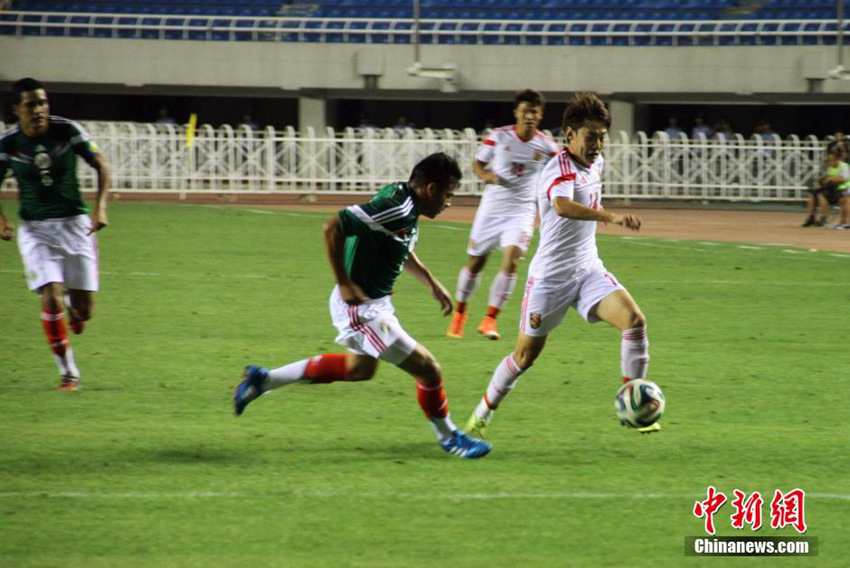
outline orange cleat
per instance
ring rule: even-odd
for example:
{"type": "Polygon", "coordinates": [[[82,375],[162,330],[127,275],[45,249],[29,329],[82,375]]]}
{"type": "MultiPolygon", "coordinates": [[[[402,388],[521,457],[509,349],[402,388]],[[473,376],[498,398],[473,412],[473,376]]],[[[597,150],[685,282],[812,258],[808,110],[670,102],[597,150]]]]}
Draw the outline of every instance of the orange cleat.
{"type": "Polygon", "coordinates": [[[82,387],[80,379],[78,377],[68,376],[63,376],[60,384],[57,388],[57,390],[81,390],[82,387]]]}
{"type": "Polygon", "coordinates": [[[455,311],[453,314],[451,323],[447,332],[447,337],[462,338],[463,336],[468,316],[468,311],[460,312],[455,311]]]}
{"type": "Polygon", "coordinates": [[[500,339],[500,335],[497,328],[497,324],[495,318],[488,316],[483,319],[481,323],[477,329],[477,331],[489,339],[496,340],[500,339]]]}

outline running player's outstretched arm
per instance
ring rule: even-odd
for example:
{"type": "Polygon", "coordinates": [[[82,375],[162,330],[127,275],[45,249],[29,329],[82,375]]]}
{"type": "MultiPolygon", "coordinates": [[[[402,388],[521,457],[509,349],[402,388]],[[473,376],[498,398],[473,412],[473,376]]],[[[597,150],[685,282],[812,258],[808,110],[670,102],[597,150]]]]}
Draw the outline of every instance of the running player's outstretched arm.
{"type": "Polygon", "coordinates": [[[94,209],[91,215],[92,225],[89,231],[89,235],[104,228],[108,225],[108,220],[106,211],[107,203],[107,198],[111,185],[111,169],[102,154],[98,153],[92,157],[91,162],[92,167],[97,171],[98,185],[98,192],[94,209]]]}
{"type": "Polygon", "coordinates": [[[451,296],[447,289],[440,283],[418,258],[414,252],[411,252],[405,262],[404,266],[405,270],[409,272],[418,280],[430,288],[433,296],[440,304],[444,315],[449,315],[453,309],[453,305],[451,296]]]}
{"type": "Polygon", "coordinates": [[[335,215],[324,223],[323,227],[326,252],[335,278],[339,286],[340,295],[347,304],[361,304],[369,299],[357,284],[351,280],[345,268],[344,256],[345,244],[345,236],[342,231],[339,216],[335,215]]]}
{"type": "Polygon", "coordinates": [[[584,206],[565,197],[556,197],[553,201],[553,206],[558,216],[570,219],[589,221],[598,221],[617,224],[636,231],[640,229],[641,223],[639,218],[631,214],[623,215],[615,214],[607,211],[601,208],[597,210],[584,206]]]}

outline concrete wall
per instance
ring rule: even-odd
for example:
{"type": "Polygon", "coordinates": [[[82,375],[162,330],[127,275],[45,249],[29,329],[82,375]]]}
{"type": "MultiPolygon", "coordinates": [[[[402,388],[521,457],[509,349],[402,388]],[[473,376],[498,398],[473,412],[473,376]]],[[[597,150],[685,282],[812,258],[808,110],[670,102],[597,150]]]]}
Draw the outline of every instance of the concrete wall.
{"type": "Polygon", "coordinates": [[[439,94],[440,80],[409,76],[407,69],[413,62],[412,46],[344,44],[93,39],[2,36],[0,40],[0,81],[6,82],[31,74],[53,83],[87,84],[104,90],[181,88],[255,90],[259,88],[316,98],[359,95],[369,97],[396,96],[422,97],[424,90],[449,98],[470,98],[532,86],[549,94],[594,90],[609,97],[638,100],[653,98],[689,100],[707,94],[732,101],[751,96],[793,100],[835,100],[850,93],[849,81],[822,81],[836,62],[835,48],[814,46],[744,47],[642,47],[422,46],[422,61],[427,65],[456,64],[459,73],[458,94],[439,94]],[[371,88],[364,88],[368,74],[371,88]]]}

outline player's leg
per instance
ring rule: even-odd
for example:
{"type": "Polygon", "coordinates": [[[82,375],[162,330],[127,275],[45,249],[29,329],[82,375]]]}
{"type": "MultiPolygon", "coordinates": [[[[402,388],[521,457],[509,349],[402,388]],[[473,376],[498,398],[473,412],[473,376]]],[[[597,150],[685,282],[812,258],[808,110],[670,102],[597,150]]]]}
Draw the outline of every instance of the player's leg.
{"type": "Polygon", "coordinates": [[[496,340],[500,338],[496,321],[497,317],[511,296],[517,282],[517,269],[519,262],[523,255],[523,251],[519,246],[511,245],[503,248],[502,261],[501,266],[490,287],[488,310],[486,315],[477,329],[481,333],[487,338],[496,340]]]}
{"type": "Polygon", "coordinates": [[[39,290],[41,301],[41,313],[42,327],[62,377],[59,390],[78,390],[80,386],[80,373],[75,363],[73,352],[69,344],[67,329],[65,324],[64,285],[60,282],[53,282],[43,285],[39,290]]]}
{"type": "Polygon", "coordinates": [[[235,415],[241,415],[247,405],[263,394],[291,384],[327,384],[339,381],[365,381],[373,378],[378,366],[378,359],[366,354],[350,352],[346,354],[322,354],[271,369],[254,365],[247,366],[243,372],[240,383],[234,391],[233,399],[235,415]]]}
{"type": "Polygon", "coordinates": [[[72,331],[76,334],[82,334],[86,323],[93,315],[95,304],[95,292],[86,290],[69,289],[66,298],[66,305],[68,313],[69,321],[72,331]]]}
{"type": "Polygon", "coordinates": [[[826,189],[818,194],[818,201],[820,213],[820,218],[815,222],[815,226],[825,226],[829,215],[830,207],[830,203],[826,193],[832,191],[831,189],[826,189]]]}
{"type": "Polygon", "coordinates": [[[840,201],[841,219],[841,224],[845,230],[850,228],[850,192],[848,192],[843,194],[840,201]]]}
{"type": "MultiPolygon", "coordinates": [[[[600,301],[590,312],[590,317],[604,321],[615,327],[621,331],[621,370],[624,384],[634,379],[642,379],[646,377],[650,360],[649,351],[649,343],[646,328],[646,318],[635,301],[626,289],[618,289],[600,301]]],[[[651,426],[637,429],[640,433],[652,433],[660,430],[661,426],[657,422],[651,426]]]]}
{"type": "Polygon", "coordinates": [[[807,199],[807,217],[802,226],[805,227],[813,226],[816,221],[816,212],[818,204],[818,196],[821,190],[816,190],[810,189],[807,199]]]}
{"type": "Polygon", "coordinates": [[[444,388],[441,367],[429,350],[421,344],[417,344],[412,354],[396,365],[415,378],[417,385],[417,399],[421,408],[432,426],[442,448],[461,457],[474,458],[483,457],[492,449],[489,443],[470,437],[459,431],[452,421],[444,388]]]}
{"type": "Polygon", "coordinates": [[[455,298],[456,300],[455,307],[447,334],[450,337],[459,338],[463,336],[468,315],[467,306],[469,300],[479,285],[481,278],[481,273],[486,263],[489,254],[485,252],[478,255],[469,255],[466,265],[461,269],[458,278],[455,298]]]}

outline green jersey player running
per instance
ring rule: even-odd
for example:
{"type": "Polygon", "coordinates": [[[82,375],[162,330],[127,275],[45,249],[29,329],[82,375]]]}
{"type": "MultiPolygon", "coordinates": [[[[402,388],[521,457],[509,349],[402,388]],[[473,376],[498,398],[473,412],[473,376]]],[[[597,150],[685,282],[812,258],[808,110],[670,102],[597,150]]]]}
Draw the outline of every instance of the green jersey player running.
{"type": "Polygon", "coordinates": [[[365,381],[374,377],[380,359],[391,363],[413,376],[417,383],[417,401],[432,425],[442,449],[464,458],[478,458],[488,454],[492,446],[487,442],[467,436],[454,425],[449,414],[440,366],[428,349],[408,335],[396,317],[390,298],[396,278],[405,269],[428,288],[447,316],[453,309],[451,297],[445,288],[420,261],[414,251],[418,235],[418,216],[434,218],[447,208],[462,175],[456,161],[442,152],[427,156],[415,166],[408,182],[397,182],[386,186],[369,202],[342,210],[324,224],[324,238],[329,261],[337,283],[330,296],[331,319],[338,332],[336,342],[348,349],[348,353],[318,355],[274,369],[250,365],[245,370],[233,396],[235,413],[240,416],[248,404],[261,395],[277,388],[295,383],[320,384],[342,381],[365,381]]]}
{"type": "MultiPolygon", "coordinates": [[[[76,122],[50,115],[47,95],[42,83],[31,78],[23,78],[13,85],[13,109],[20,123],[0,136],[0,183],[9,169],[17,180],[20,205],[17,239],[30,289],[41,296],[41,316],[43,328],[59,368],[62,379],[60,390],[80,389],[80,375],[68,340],[64,317],[67,303],[70,326],[75,333],[82,333],[86,321],[91,318],[94,306],[94,295],[98,288],[97,244],[94,233],[107,226],[106,201],[110,180],[110,170],[99,150],[86,131],[76,122]],[[90,211],[81,193],[77,175],[77,155],[97,171],[98,193],[94,210],[90,211]]],[[[14,226],[0,211],[0,239],[10,241],[14,234],[14,226]]]]}

